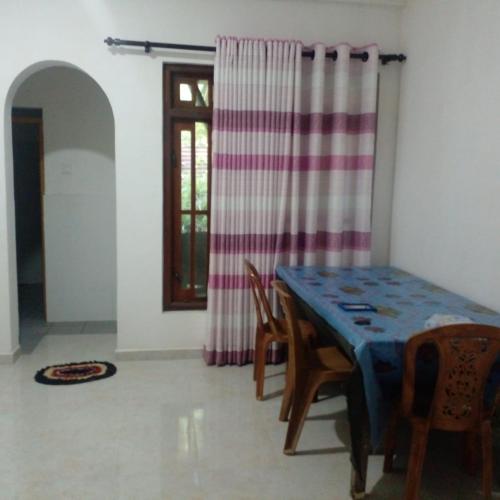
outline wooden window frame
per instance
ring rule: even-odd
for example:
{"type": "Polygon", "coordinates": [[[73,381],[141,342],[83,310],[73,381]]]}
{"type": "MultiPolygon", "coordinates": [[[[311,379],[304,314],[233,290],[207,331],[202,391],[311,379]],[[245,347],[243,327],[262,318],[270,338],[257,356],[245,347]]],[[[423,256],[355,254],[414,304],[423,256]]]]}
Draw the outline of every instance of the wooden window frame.
{"type": "MultiPolygon", "coordinates": [[[[163,310],[206,310],[206,298],[187,300],[178,300],[175,296],[175,278],[174,245],[179,241],[175,237],[177,229],[175,219],[175,205],[178,201],[179,197],[175,191],[174,172],[176,157],[180,162],[180,154],[175,151],[174,134],[176,123],[192,120],[193,124],[197,120],[209,123],[209,132],[211,136],[213,101],[213,87],[210,85],[209,96],[209,107],[196,107],[191,104],[180,101],[174,81],[179,78],[190,81],[205,79],[213,82],[213,66],[185,64],[175,64],[163,63],[163,70],[163,310]]],[[[207,247],[209,246],[210,234],[210,214],[211,202],[209,188],[208,196],[208,214],[207,247]]],[[[211,183],[211,144],[209,139],[208,148],[209,165],[208,178],[209,187],[211,183]]],[[[190,263],[193,265],[193,255],[190,263]]],[[[208,268],[208,254],[207,256],[207,270],[208,268]]]]}

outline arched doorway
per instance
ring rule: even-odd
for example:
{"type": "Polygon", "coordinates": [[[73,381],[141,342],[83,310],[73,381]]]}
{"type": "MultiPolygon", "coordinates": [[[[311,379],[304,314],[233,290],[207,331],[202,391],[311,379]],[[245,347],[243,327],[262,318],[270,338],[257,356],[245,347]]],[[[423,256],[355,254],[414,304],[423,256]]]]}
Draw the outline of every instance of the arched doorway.
{"type": "Polygon", "coordinates": [[[93,333],[100,328],[105,334],[116,329],[116,218],[114,142],[114,119],[109,100],[99,85],[86,73],[75,67],[58,63],[49,63],[16,82],[16,89],[11,93],[13,164],[13,183],[15,211],[16,251],[20,341],[22,351],[31,352],[45,335],[52,333],[93,333]]]}

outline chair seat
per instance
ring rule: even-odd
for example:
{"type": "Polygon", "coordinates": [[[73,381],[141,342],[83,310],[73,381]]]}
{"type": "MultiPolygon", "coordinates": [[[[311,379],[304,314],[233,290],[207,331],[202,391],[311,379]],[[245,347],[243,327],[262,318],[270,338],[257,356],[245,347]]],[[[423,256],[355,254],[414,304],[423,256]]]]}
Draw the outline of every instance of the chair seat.
{"type": "MultiPolygon", "coordinates": [[[[300,331],[303,339],[309,341],[317,337],[316,331],[314,327],[309,321],[303,320],[298,320],[299,326],[300,331]]],[[[283,343],[288,343],[287,327],[285,319],[275,319],[282,334],[274,340],[283,343]]],[[[269,323],[265,323],[264,326],[266,335],[273,335],[269,323]]]]}
{"type": "Polygon", "coordinates": [[[353,365],[349,359],[336,347],[327,347],[323,348],[319,348],[311,351],[310,356],[311,368],[322,370],[328,369],[340,373],[350,374],[353,369],[353,365]]]}

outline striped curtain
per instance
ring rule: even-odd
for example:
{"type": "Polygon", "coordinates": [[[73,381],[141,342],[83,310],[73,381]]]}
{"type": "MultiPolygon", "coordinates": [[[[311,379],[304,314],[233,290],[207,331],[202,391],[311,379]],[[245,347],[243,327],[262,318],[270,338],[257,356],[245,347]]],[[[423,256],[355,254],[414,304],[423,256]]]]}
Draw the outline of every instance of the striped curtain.
{"type": "Polygon", "coordinates": [[[296,41],[271,41],[218,37],[214,81],[214,97],[210,261],[208,291],[208,333],[204,351],[207,364],[244,364],[253,360],[256,319],[243,263],[245,257],[255,264],[271,297],[270,286],[277,265],[368,265],[370,261],[372,175],[374,160],[378,59],[378,48],[374,45],[355,50],[345,43],[328,49],[320,43],[314,46],[314,59],[302,57],[303,44],[296,41]],[[351,59],[350,53],[368,51],[369,60],[351,59]],[[325,56],[334,50],[338,53],[336,60],[325,56]]]}

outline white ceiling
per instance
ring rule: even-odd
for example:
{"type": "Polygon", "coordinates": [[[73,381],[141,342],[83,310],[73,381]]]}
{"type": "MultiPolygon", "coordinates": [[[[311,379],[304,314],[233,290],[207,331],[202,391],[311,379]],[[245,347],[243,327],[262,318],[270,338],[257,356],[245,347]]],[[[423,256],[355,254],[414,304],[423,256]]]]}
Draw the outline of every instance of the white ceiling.
{"type": "Polygon", "coordinates": [[[361,4],[368,5],[376,5],[397,6],[403,6],[407,4],[407,0],[320,0],[323,1],[341,3],[361,4]]]}
{"type": "Polygon", "coordinates": [[[406,5],[407,0],[284,0],[287,1],[298,1],[320,3],[333,3],[356,4],[377,6],[397,6],[397,7],[406,5]]]}

